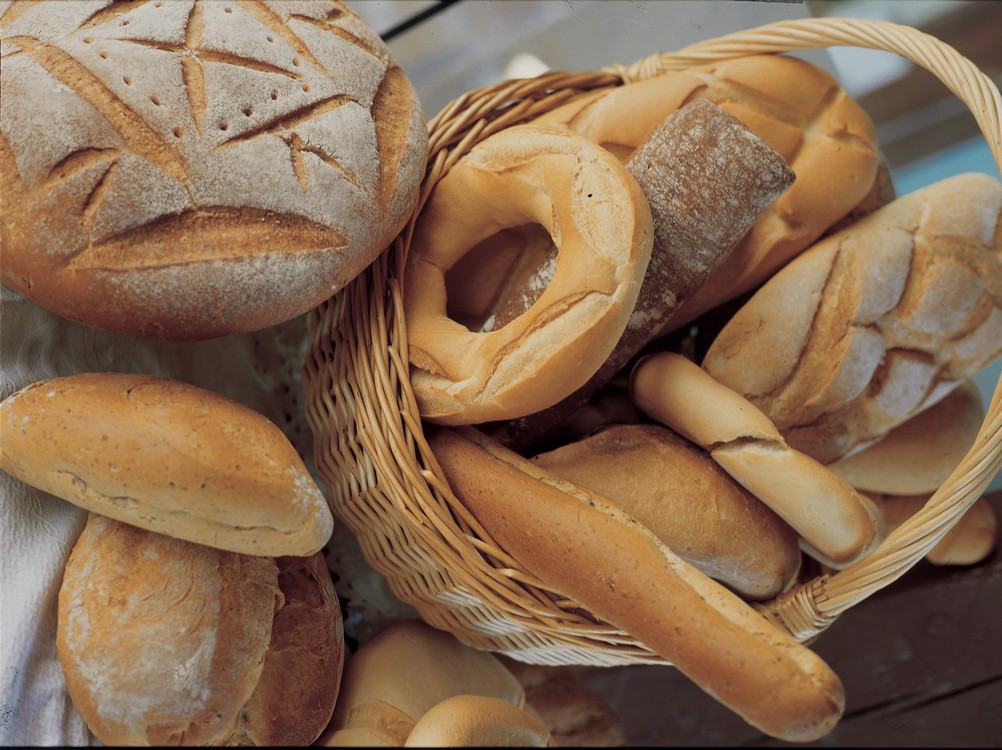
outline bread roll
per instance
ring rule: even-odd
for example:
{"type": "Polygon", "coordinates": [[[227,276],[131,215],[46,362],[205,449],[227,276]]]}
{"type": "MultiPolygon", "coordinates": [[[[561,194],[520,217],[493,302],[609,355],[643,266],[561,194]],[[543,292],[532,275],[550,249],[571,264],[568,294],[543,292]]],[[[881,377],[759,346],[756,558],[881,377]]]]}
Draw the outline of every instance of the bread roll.
{"type": "MultiPolygon", "coordinates": [[[[985,497],[979,497],[953,526],[925,555],[925,559],[935,565],[972,565],[983,561],[993,553],[998,543],[997,533],[998,525],[997,518],[992,506],[985,497]]],[[[881,511],[884,524],[890,533],[921,510],[929,501],[931,494],[908,495],[893,495],[878,493],[867,493],[881,511]]]]}
{"type": "Polygon", "coordinates": [[[796,532],[771,509],[729,477],[707,453],[660,424],[610,426],[587,438],[532,457],[533,463],[558,476],[604,497],[648,528],[677,555],[707,575],[727,585],[746,599],[765,600],[777,596],[794,580],[800,568],[801,555],[796,532]]]}
{"type": "Polygon", "coordinates": [[[550,733],[540,720],[531,713],[508,702],[494,697],[475,695],[458,695],[446,699],[431,707],[415,724],[405,743],[406,747],[549,747],[550,733]]]}
{"type": "Polygon", "coordinates": [[[642,411],[705,449],[729,475],[778,514],[801,535],[803,549],[829,567],[842,568],[866,555],[882,538],[879,515],[869,500],[811,457],[788,446],[766,415],[737,393],[716,382],[709,374],[681,355],[668,351],[645,356],[634,365],[631,375],[631,394],[642,411]]]}
{"type": "MultiPolygon", "coordinates": [[[[695,294],[718,265],[725,263],[737,242],[743,237],[761,213],[789,187],[795,177],[783,158],[738,121],[705,99],[697,99],[667,116],[626,160],[625,166],[638,182],[651,208],[655,236],[650,259],[633,311],[619,340],[602,365],[581,387],[546,410],[512,420],[491,435],[518,452],[525,452],[555,426],[565,421],[647,344],[674,329],[674,314],[695,294]]],[[[527,288],[542,286],[536,277],[528,278],[527,288]]],[[[502,298],[502,310],[512,306],[511,300],[502,298]]],[[[516,290],[529,301],[528,291],[516,290]]]]}
{"type": "Polygon", "coordinates": [[[430,434],[429,443],[453,492],[497,544],[540,580],[583,607],[595,617],[622,630],[681,671],[703,689],[761,731],[785,741],[811,741],[826,735],[837,723],[845,706],[842,683],[823,661],[729,591],[677,557],[646,528],[600,496],[553,475],[471,428],[439,428],[430,434]]]}
{"type": "Polygon", "coordinates": [[[548,407],[583,384],[606,359],[626,327],[650,259],[653,233],[650,208],[636,180],[607,152],[567,129],[516,125],[487,137],[459,159],[436,185],[415,226],[403,278],[403,304],[406,317],[412,388],[423,419],[444,424],[465,424],[512,418],[548,407]],[[538,300],[522,315],[498,330],[475,332],[448,317],[446,277],[450,269],[479,243],[501,230],[530,223],[543,227],[559,244],[554,277],[538,300]]]}
{"type": "Polygon", "coordinates": [[[96,737],[107,745],[225,744],[259,681],[272,635],[273,621],[283,602],[275,562],[270,558],[240,555],[152,533],[92,513],[68,560],[59,596],[57,647],[72,702],[96,737]]]}
{"type": "Polygon", "coordinates": [[[896,495],[931,494],[940,488],[955,468],[959,465],[973,445],[984,420],[984,409],[979,388],[973,380],[967,380],[939,402],[896,427],[872,446],[828,464],[829,469],[859,490],[896,495]]]}
{"type": "Polygon", "coordinates": [[[875,128],[867,115],[826,71],[799,58],[770,54],[736,58],[696,66],[601,91],[593,96],[580,98],[541,117],[541,121],[565,124],[625,159],[667,115],[696,98],[706,98],[737,119],[784,158],[797,176],[792,186],[760,216],[726,262],[715,269],[700,290],[673,317],[677,329],[705,312],[754,288],[820,237],[829,227],[860,204],[871,191],[880,161],[875,128]]]}
{"type": "Polygon", "coordinates": [[[492,654],[466,646],[450,634],[436,629],[418,620],[407,620],[388,626],[364,645],[347,660],[337,705],[330,725],[317,742],[325,746],[355,746],[369,743],[402,746],[413,727],[428,710],[445,699],[460,695],[478,695],[502,700],[517,708],[525,707],[525,695],[520,683],[492,654]]]}
{"type": "Polygon", "coordinates": [[[0,174],[3,189],[2,282],[57,314],[85,324],[122,333],[179,340],[204,339],[271,326],[306,311],[342,287],[387,246],[406,221],[415,203],[427,153],[427,132],[416,92],[379,37],[340,2],[200,3],[112,3],[105,0],[92,3],[14,3],[4,12],[0,174]]]}
{"type": "Polygon", "coordinates": [[[701,364],[715,379],[743,395],[769,416],[791,446],[827,464],[875,441],[936,402],[1002,354],[1002,182],[984,174],[966,174],[946,179],[906,195],[810,248],[767,282],[737,313],[715,339],[701,364]]]}
{"type": "Polygon", "coordinates": [[[283,602],[273,620],[271,637],[260,678],[252,694],[241,711],[237,726],[226,744],[237,746],[307,746],[314,742],[330,722],[338,698],[345,653],[344,628],[339,602],[323,553],[317,553],[307,557],[281,557],[275,559],[283,602]]]}
{"type": "Polygon", "coordinates": [[[325,499],[296,450],[279,428],[260,414],[218,394],[171,379],[134,374],[88,373],[50,379],[32,384],[0,401],[0,421],[4,436],[0,452],[0,468],[24,482],[84,508],[148,530],[230,551],[263,556],[308,556],[320,550],[332,533],[333,517],[325,499]]]}

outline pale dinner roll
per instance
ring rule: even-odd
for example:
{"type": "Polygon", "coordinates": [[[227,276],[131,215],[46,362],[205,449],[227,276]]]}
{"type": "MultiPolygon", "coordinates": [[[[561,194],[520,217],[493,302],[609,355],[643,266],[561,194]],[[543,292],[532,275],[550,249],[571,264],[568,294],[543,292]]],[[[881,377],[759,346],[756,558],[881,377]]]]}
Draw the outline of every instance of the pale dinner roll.
{"type": "Polygon", "coordinates": [[[550,747],[550,733],[544,724],[531,713],[499,698],[477,695],[458,695],[446,699],[431,707],[415,724],[405,743],[406,747],[550,747]]]}
{"type": "Polygon", "coordinates": [[[747,599],[764,600],[774,598],[792,583],[800,569],[801,555],[796,532],[763,502],[743,488],[715,463],[707,452],[663,426],[652,424],[610,426],[587,438],[532,457],[533,463],[560,477],[599,494],[645,525],[678,556],[709,576],[725,584],[747,599]]]}
{"type": "Polygon", "coordinates": [[[701,364],[715,379],[741,394],[768,415],[790,445],[827,464],[878,440],[895,427],[931,406],[1002,354],[1002,182],[988,175],[972,173],[944,179],[899,198],[806,250],[764,284],[719,332],[701,364]]]}
{"type": "Polygon", "coordinates": [[[832,568],[843,568],[868,554],[883,538],[878,513],[872,502],[811,457],[788,446],[767,416],[739,394],[714,380],[708,373],[682,355],[671,352],[659,352],[642,357],[631,370],[631,395],[641,410],[703,448],[734,479],[784,519],[801,537],[804,550],[832,568]]]}
{"type": "Polygon", "coordinates": [[[152,2],[122,3],[7,3],[0,33],[3,52],[0,171],[4,201],[2,216],[2,283],[63,317],[115,332],[180,340],[203,339],[271,326],[306,311],[338,290],[389,244],[411,214],[425,165],[428,135],[413,86],[378,35],[340,1],[276,1],[265,4],[152,2]]]}
{"type": "Polygon", "coordinates": [[[430,431],[429,444],[452,491],[493,540],[524,569],[604,622],[624,631],[693,680],[698,686],[760,730],[775,738],[797,742],[816,740],[831,731],[844,711],[844,691],[840,680],[818,656],[769,621],[747,603],[678,557],[643,525],[600,496],[542,469],[473,428],[441,428],[430,431]]]}
{"type": "Polygon", "coordinates": [[[402,295],[407,327],[412,386],[422,418],[438,423],[465,424],[512,418],[548,407],[583,384],[609,355],[627,325],[650,259],[653,236],[651,210],[637,182],[610,153],[565,128],[517,126],[490,135],[461,157],[435,187],[417,221],[405,269],[402,295]],[[474,246],[504,229],[534,223],[546,229],[558,247],[554,276],[541,295],[526,312],[496,331],[475,332],[448,316],[446,274],[474,246]]]}
{"type": "Polygon", "coordinates": [[[984,409],[979,388],[972,379],[959,386],[941,401],[894,428],[872,446],[828,464],[828,468],[859,490],[897,495],[914,495],[934,492],[942,486],[952,471],[959,465],[973,445],[984,420],[984,409]]]}
{"type": "Polygon", "coordinates": [[[0,401],[0,425],[3,429],[0,468],[17,479],[89,510],[155,532],[230,551],[263,556],[307,556],[319,551],[331,536],[334,519],[324,497],[293,445],[276,425],[257,412],[216,393],[175,380],[144,375],[113,373],[86,373],[39,381],[0,401]]]}
{"type": "Polygon", "coordinates": [[[525,693],[519,681],[492,654],[466,646],[450,634],[436,629],[418,620],[407,620],[389,625],[361,647],[346,662],[338,700],[332,721],[317,743],[326,746],[356,746],[363,744],[402,746],[415,725],[428,710],[446,699],[461,695],[487,696],[505,702],[521,710],[525,705],[525,693]]]}
{"type": "Polygon", "coordinates": [[[756,221],[728,259],[714,270],[703,286],[673,317],[677,329],[702,313],[755,287],[822,235],[830,227],[866,199],[873,189],[880,161],[874,124],[827,71],[795,57],[769,54],[735,58],[687,68],[586,95],[539,118],[543,122],[564,124],[626,159],[666,116],[696,98],[706,98],[741,122],[785,159],[796,175],[796,181],[756,221]]]}

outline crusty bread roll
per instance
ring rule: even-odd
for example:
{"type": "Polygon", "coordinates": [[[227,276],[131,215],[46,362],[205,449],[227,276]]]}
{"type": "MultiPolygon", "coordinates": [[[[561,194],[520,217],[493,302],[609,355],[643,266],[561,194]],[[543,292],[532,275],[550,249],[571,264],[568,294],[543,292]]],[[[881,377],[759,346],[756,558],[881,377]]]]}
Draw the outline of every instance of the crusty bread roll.
{"type": "Polygon", "coordinates": [[[640,410],[703,448],[733,478],[782,517],[800,536],[803,549],[816,559],[833,568],[843,568],[867,554],[883,539],[878,512],[867,498],[811,457],[788,446],[767,416],[739,394],[717,382],[696,364],[675,352],[659,352],[640,358],[631,371],[631,393],[640,410]]]}
{"type": "Polygon", "coordinates": [[[332,721],[317,743],[326,746],[357,746],[361,744],[384,744],[388,746],[402,746],[416,723],[427,711],[440,702],[458,695],[486,696],[504,701],[519,709],[525,706],[525,694],[521,685],[493,654],[467,647],[450,634],[436,629],[418,620],[405,620],[388,626],[360,648],[346,662],[338,700],[332,721]]]}
{"type": "Polygon", "coordinates": [[[984,420],[984,409],[979,388],[973,380],[967,380],[939,402],[896,427],[872,446],[826,465],[829,469],[860,490],[897,495],[915,495],[934,492],[942,486],[950,474],[961,462],[973,445],[984,420]]]}
{"type": "Polygon", "coordinates": [[[416,223],[402,282],[413,392],[423,419],[446,424],[466,424],[512,418],[548,407],[583,384],[606,359],[626,327],[650,259],[653,236],[651,210],[637,182],[614,156],[564,127],[515,126],[489,136],[464,154],[437,184],[416,223]],[[538,223],[559,245],[554,275],[544,292],[525,313],[498,330],[476,332],[448,317],[446,277],[451,267],[483,240],[506,228],[538,223]]]}
{"type": "Polygon", "coordinates": [[[767,282],[722,329],[701,364],[715,379],[746,397],[771,418],[790,445],[827,464],[885,436],[890,430],[930,406],[1002,354],[1002,182],[985,174],[966,174],[942,180],[900,198],[808,249],[767,282]]]}
{"type": "Polygon", "coordinates": [[[872,190],[879,163],[876,132],[871,120],[826,71],[798,58],[769,54],[736,58],[692,67],[602,91],[578,99],[538,119],[569,126],[626,159],[654,127],[669,114],[695,98],[706,98],[734,117],[785,158],[797,177],[792,186],[760,216],[729,258],[714,271],[701,288],[673,317],[677,329],[702,313],[755,287],[822,235],[833,224],[856,207],[872,190]]]}
{"type": "Polygon", "coordinates": [[[257,412],[216,393],[171,379],[142,375],[114,373],[86,373],[39,381],[0,401],[0,423],[4,435],[0,453],[0,468],[23,482],[92,511],[155,532],[230,551],[263,556],[308,556],[320,550],[332,534],[333,517],[324,497],[293,445],[277,426],[257,412]]]}
{"type": "Polygon", "coordinates": [[[235,746],[308,746],[316,740],[331,720],[339,692],[345,656],[344,629],[340,605],[324,555],[318,552],[307,557],[275,557],[283,603],[273,619],[271,637],[260,678],[252,694],[241,711],[237,725],[227,744],[235,746]]]}
{"type": "MultiPolygon", "coordinates": [[[[651,256],[633,311],[616,345],[595,373],[579,388],[549,408],[510,421],[492,435],[516,451],[525,453],[553,427],[564,422],[646,345],[674,329],[674,314],[695,294],[717,266],[726,262],[731,252],[762,212],[790,186],[795,176],[782,157],[738,121],[704,98],[695,100],[670,114],[650,132],[624,163],[638,183],[651,208],[654,234],[651,256]]],[[[530,289],[546,285],[531,276],[523,288],[516,288],[516,296],[531,302],[530,289]]],[[[500,308],[512,307],[511,300],[502,296],[500,308]]]]}
{"type": "Polygon", "coordinates": [[[747,599],[764,600],[777,596],[794,580],[800,569],[801,557],[797,533],[770,508],[727,475],[704,450],[659,424],[610,426],[585,439],[532,457],[533,463],[558,476],[604,497],[648,528],[678,556],[712,578],[722,582],[747,599]]]}
{"type": "Polygon", "coordinates": [[[841,681],[818,656],[782,631],[736,595],[683,561],[641,524],[600,496],[548,472],[472,428],[437,428],[429,435],[429,444],[453,492],[497,544],[540,580],[579,604],[596,617],[626,632],[691,678],[701,688],[769,736],[788,741],[812,741],[825,735],[837,724],[845,705],[841,681]]]}
{"type": "Polygon", "coordinates": [[[89,325],[129,334],[190,341],[263,328],[291,318],[330,296],[388,245],[412,211],[426,159],[427,133],[416,93],[380,38],[340,2],[200,3],[114,3],[104,0],[92,3],[15,3],[6,9],[1,29],[4,52],[0,122],[0,178],[4,195],[2,219],[2,282],[57,314],[89,325]]]}
{"type": "Polygon", "coordinates": [[[275,559],[227,552],[157,534],[92,513],[69,558],[59,593],[57,647],[72,702],[93,733],[106,745],[309,744],[319,735],[333,714],[344,653],[339,605],[323,557],[319,553],[308,559],[275,559]]]}

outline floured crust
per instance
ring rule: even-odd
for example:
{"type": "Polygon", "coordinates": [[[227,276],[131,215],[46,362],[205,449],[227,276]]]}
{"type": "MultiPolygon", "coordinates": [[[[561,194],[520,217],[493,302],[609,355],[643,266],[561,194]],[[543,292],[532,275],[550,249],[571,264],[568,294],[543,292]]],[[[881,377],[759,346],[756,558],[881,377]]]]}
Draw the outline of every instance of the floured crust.
{"type": "Polygon", "coordinates": [[[252,410],[215,393],[166,378],[132,374],[98,373],[66,376],[38,382],[11,395],[0,404],[0,419],[4,432],[0,467],[20,480],[87,509],[153,531],[236,552],[269,556],[292,555],[305,556],[318,552],[333,532],[333,518],[325,499],[296,450],[277,426],[252,410]]]}
{"type": "Polygon", "coordinates": [[[282,602],[277,567],[272,559],[235,554],[155,534],[92,513],[69,559],[59,595],[57,649],[74,706],[97,737],[108,745],[207,744],[227,738],[234,728],[239,710],[251,695],[260,677],[271,635],[274,614],[282,602]]]}
{"type": "Polygon", "coordinates": [[[874,492],[898,495],[913,495],[936,492],[971,449],[984,420],[984,409],[979,388],[973,380],[967,380],[937,403],[893,429],[870,447],[829,464],[828,468],[858,489],[874,492]]]}
{"type": "Polygon", "coordinates": [[[880,161],[875,130],[869,118],[826,71],[805,61],[780,55],[755,55],[698,66],[610,89],[577,100],[546,114],[538,120],[567,125],[626,160],[663,118],[695,98],[706,98],[745,125],[783,157],[797,175],[794,184],[759,217],[727,261],[716,269],[701,289],[675,316],[676,329],[708,310],[755,287],[861,203],[874,186],[880,161]]]}
{"type": "Polygon", "coordinates": [[[936,402],[1002,354],[1002,183],[987,175],[965,174],[943,180],[900,198],[809,248],[763,285],[718,334],[701,364],[715,379],[745,396],[772,419],[790,445],[827,464],[871,443],[936,402]]]}
{"type": "Polygon", "coordinates": [[[342,287],[391,242],[413,207],[427,152],[427,134],[416,93],[380,38],[340,2],[321,2],[78,4],[14,4],[3,17],[3,112],[0,121],[0,172],[4,182],[2,282],[62,316],[123,333],[191,340],[262,328],[296,316],[342,287]]]}

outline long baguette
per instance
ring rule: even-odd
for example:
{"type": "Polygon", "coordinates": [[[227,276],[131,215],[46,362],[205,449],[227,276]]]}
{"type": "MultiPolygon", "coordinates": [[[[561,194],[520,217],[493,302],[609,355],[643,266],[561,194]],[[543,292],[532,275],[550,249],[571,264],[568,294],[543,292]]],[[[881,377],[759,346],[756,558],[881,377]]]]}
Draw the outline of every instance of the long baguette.
{"type": "Polygon", "coordinates": [[[763,732],[785,741],[812,741],[829,733],[844,711],[844,690],[838,677],[817,655],[797,642],[732,593],[677,557],[645,527],[600,496],[557,478],[472,428],[441,429],[432,433],[428,441],[454,492],[492,537],[531,572],[606,621],[626,631],[681,670],[701,688],[763,732]]]}

